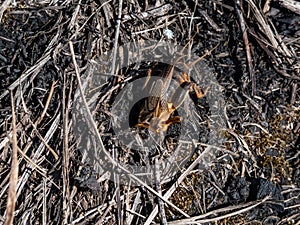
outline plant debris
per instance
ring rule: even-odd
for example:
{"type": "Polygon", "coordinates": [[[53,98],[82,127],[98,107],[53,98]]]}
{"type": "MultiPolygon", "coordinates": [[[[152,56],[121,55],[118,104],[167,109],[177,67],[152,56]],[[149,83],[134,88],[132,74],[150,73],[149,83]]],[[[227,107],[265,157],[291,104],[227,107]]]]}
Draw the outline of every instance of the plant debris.
{"type": "MultiPolygon", "coordinates": [[[[4,0],[0,4],[0,144],[0,203],[0,224],[236,224],[300,224],[300,218],[300,156],[300,6],[297,0],[237,0],[171,1],[103,0],[89,1],[85,0],[19,1],[4,0]],[[163,121],[173,121],[162,133],[156,134],[145,126],[139,128],[140,118],[153,119],[151,115],[143,111],[146,104],[150,104],[149,98],[141,98],[147,83],[152,93],[157,93],[155,88],[166,86],[168,90],[159,90],[172,110],[163,121]],[[151,85],[150,78],[162,76],[165,66],[174,63],[170,84],[151,85]],[[204,97],[197,99],[193,84],[205,93],[204,97]],[[177,84],[175,78],[186,73],[190,75],[177,84]],[[177,106],[170,105],[176,98],[183,100],[177,106]],[[144,60],[140,60],[139,54],[144,54],[144,60]]],[[[158,106],[150,112],[155,115],[161,115],[158,106]]]]}

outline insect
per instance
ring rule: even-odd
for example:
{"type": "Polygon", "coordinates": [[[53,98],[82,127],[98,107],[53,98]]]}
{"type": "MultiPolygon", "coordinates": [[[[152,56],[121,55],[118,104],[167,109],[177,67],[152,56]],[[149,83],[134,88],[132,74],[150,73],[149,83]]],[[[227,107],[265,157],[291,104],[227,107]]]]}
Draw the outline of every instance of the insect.
{"type": "Polygon", "coordinates": [[[158,78],[151,82],[149,81],[152,76],[157,76],[156,70],[150,69],[148,73],[148,78],[143,88],[149,88],[149,97],[145,101],[141,111],[140,110],[139,123],[135,126],[140,127],[147,128],[154,132],[158,134],[167,131],[168,127],[172,124],[180,122],[183,119],[179,116],[171,116],[175,110],[179,108],[182,104],[188,95],[191,91],[195,92],[197,98],[199,99],[206,95],[207,89],[204,91],[191,81],[189,76],[187,72],[180,72],[179,74],[177,70],[175,73],[175,65],[163,65],[159,71],[160,73],[158,78]],[[177,85],[168,98],[167,96],[168,92],[171,88],[170,89],[171,83],[175,80],[177,85]]]}

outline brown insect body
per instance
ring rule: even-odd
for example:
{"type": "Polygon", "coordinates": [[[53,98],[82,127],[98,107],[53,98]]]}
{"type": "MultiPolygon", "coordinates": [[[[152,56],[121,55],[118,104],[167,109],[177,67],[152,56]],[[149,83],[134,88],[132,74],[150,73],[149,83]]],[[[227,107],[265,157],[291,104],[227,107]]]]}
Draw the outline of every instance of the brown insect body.
{"type": "Polygon", "coordinates": [[[176,116],[171,117],[172,113],[181,106],[189,92],[194,90],[198,99],[205,95],[200,88],[198,88],[196,84],[190,81],[188,74],[184,72],[178,73],[180,72],[176,71],[173,65],[163,65],[161,69],[157,71],[158,70],[153,69],[149,71],[148,76],[149,78],[143,87],[149,89],[149,96],[146,100],[143,108],[141,111],[141,115],[146,115],[146,118],[140,117],[137,127],[142,127],[147,128],[156,133],[160,133],[166,131],[171,124],[180,122],[182,117],[176,116]],[[150,82],[150,77],[154,76],[158,79],[153,80],[155,81],[150,82]]]}

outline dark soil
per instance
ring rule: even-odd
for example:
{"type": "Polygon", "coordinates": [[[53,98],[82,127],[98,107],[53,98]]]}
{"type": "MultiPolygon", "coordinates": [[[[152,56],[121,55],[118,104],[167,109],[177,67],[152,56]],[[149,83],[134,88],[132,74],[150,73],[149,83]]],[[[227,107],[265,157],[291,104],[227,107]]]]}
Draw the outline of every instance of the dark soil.
{"type": "Polygon", "coordinates": [[[300,224],[300,39],[300,5],[296,0],[283,1],[275,0],[238,0],[170,1],[166,0],[88,1],[13,1],[8,5],[0,2],[0,174],[0,224],[10,224],[8,219],[13,219],[13,224],[237,224],[300,224]],[[175,67],[173,77],[166,94],[177,101],[176,110],[172,111],[166,131],[155,133],[149,124],[155,113],[161,113],[157,107],[143,111],[151,101],[141,97],[144,90],[153,91],[166,73],[168,64],[163,64],[169,59],[173,60],[175,67]],[[131,61],[125,45],[132,43],[132,49],[140,44],[150,42],[155,44],[149,48],[131,52],[146,52],[147,60],[131,61]],[[175,81],[184,72],[191,74],[188,80],[181,81],[179,86],[175,81]],[[139,83],[135,88],[134,83],[154,76],[159,77],[159,81],[139,83]],[[128,130],[117,129],[118,125],[125,128],[129,117],[128,130]],[[13,116],[16,117],[16,132],[13,131],[13,116]],[[197,90],[206,95],[197,99],[197,90]],[[15,207],[7,203],[15,197],[15,207]],[[17,179],[12,177],[18,167],[17,179]],[[13,188],[13,182],[17,182],[17,190],[13,188]],[[147,168],[136,173],[136,168],[147,168]],[[180,46],[184,49],[185,53],[180,52],[180,46]],[[13,156],[17,152],[17,162],[13,156]],[[139,141],[144,143],[138,148],[139,141]],[[166,43],[161,49],[160,43],[166,43]],[[13,111],[11,95],[14,102],[13,111]],[[85,104],[89,106],[90,115],[85,104]]]}

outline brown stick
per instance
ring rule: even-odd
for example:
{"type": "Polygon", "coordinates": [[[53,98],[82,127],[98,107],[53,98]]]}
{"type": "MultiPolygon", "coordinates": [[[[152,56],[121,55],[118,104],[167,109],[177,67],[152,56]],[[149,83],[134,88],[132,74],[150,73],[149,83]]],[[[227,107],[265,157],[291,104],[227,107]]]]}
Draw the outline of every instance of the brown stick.
{"type": "Polygon", "coordinates": [[[245,47],[247,62],[249,72],[251,81],[252,81],[252,91],[251,93],[253,97],[256,93],[256,81],[254,71],[253,69],[252,58],[250,50],[249,41],[247,33],[246,25],[241,9],[242,9],[242,5],[240,1],[241,0],[236,0],[235,3],[235,7],[238,17],[241,29],[243,34],[243,38],[245,47]]]}
{"type": "MultiPolygon", "coordinates": [[[[69,131],[68,127],[69,121],[68,113],[69,109],[68,107],[68,103],[66,99],[66,76],[64,73],[63,97],[63,101],[62,99],[63,105],[63,169],[62,173],[63,179],[63,207],[64,213],[63,224],[68,224],[68,221],[70,213],[71,206],[70,205],[70,186],[69,173],[70,169],[69,164],[70,164],[69,159],[70,158],[69,151],[69,131]]],[[[75,52],[74,54],[73,48],[71,51],[72,57],[75,57],[75,52]]],[[[75,67],[77,67],[77,64],[74,64],[75,67]]]]}
{"type": "Polygon", "coordinates": [[[0,7],[0,22],[1,24],[2,17],[4,13],[7,9],[9,6],[11,2],[11,0],[8,0],[4,1],[2,5],[0,7]]]}
{"type": "Polygon", "coordinates": [[[279,0],[279,3],[284,7],[298,14],[299,16],[300,14],[300,3],[299,1],[289,0],[279,0]]]}
{"type": "Polygon", "coordinates": [[[297,91],[298,83],[293,83],[292,86],[291,94],[290,103],[291,104],[293,105],[295,103],[297,91]]]}
{"type": "Polygon", "coordinates": [[[36,125],[38,125],[43,119],[46,113],[48,108],[53,95],[55,83],[55,81],[52,81],[52,83],[49,93],[45,106],[41,115],[39,119],[37,120],[36,125]]]}
{"type": "Polygon", "coordinates": [[[14,213],[16,202],[17,197],[16,196],[17,189],[18,173],[18,160],[17,156],[18,148],[17,143],[16,122],[16,117],[14,109],[15,108],[14,103],[14,97],[12,91],[11,92],[11,98],[12,118],[12,126],[13,130],[12,143],[11,167],[9,185],[9,189],[7,202],[6,211],[5,225],[12,225],[13,223],[14,217],[14,213]]]}

